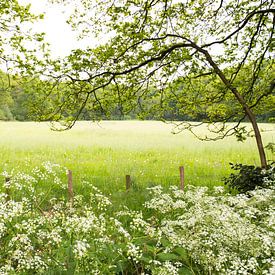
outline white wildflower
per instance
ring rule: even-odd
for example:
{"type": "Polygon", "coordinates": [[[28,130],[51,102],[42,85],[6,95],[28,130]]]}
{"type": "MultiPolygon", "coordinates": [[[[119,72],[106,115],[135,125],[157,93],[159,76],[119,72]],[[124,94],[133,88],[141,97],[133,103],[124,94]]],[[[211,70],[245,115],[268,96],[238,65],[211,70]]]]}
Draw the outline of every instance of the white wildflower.
{"type": "Polygon", "coordinates": [[[82,240],[77,240],[73,248],[73,251],[76,257],[79,258],[84,258],[82,257],[86,256],[87,252],[90,247],[90,245],[86,242],[88,241],[84,239],[82,240]]]}
{"type": "Polygon", "coordinates": [[[127,246],[127,253],[128,259],[132,259],[134,262],[138,263],[140,259],[142,256],[142,250],[139,248],[140,247],[134,244],[130,243],[127,246]]]}

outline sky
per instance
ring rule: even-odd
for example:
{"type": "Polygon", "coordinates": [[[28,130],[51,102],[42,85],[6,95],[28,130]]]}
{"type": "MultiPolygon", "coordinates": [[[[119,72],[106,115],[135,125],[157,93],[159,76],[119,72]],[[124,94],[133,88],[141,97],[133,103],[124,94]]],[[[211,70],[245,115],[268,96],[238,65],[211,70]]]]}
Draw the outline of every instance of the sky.
{"type": "MultiPolygon", "coordinates": [[[[50,43],[51,47],[51,51],[52,57],[65,57],[70,53],[72,49],[80,48],[92,44],[91,46],[95,45],[98,41],[92,40],[79,42],[76,37],[78,36],[72,31],[70,26],[66,23],[66,19],[70,14],[70,10],[67,5],[65,11],[64,5],[56,4],[49,4],[47,0],[18,0],[20,4],[26,5],[31,3],[31,11],[36,14],[44,13],[45,15],[44,19],[34,24],[33,29],[37,32],[46,32],[46,41],[50,43]]],[[[222,53],[223,49],[218,46],[214,46],[214,52],[218,53],[222,53]]]]}
{"type": "Polygon", "coordinates": [[[46,39],[51,45],[51,49],[53,57],[63,57],[69,54],[71,50],[80,46],[76,38],[76,34],[73,32],[68,24],[66,24],[66,15],[63,10],[62,6],[57,4],[53,5],[52,4],[48,4],[46,0],[19,0],[19,3],[24,5],[31,4],[31,11],[35,14],[45,13],[44,19],[34,24],[33,29],[38,32],[46,32],[46,39]]]}

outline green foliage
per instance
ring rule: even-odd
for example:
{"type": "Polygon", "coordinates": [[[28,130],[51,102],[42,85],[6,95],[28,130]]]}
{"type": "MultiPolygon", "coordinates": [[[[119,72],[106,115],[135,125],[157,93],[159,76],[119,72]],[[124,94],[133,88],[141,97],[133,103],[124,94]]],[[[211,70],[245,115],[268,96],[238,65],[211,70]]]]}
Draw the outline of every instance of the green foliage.
{"type": "Polygon", "coordinates": [[[271,152],[273,154],[275,154],[275,143],[273,142],[269,142],[266,146],[265,148],[271,152]]]}
{"type": "MultiPolygon", "coordinates": [[[[31,4],[25,5],[19,3],[22,1],[15,0],[11,1],[7,0],[2,0],[0,6],[0,62],[1,70],[5,70],[7,74],[15,75],[19,73],[22,78],[24,75],[33,76],[42,64],[41,59],[46,57],[48,53],[47,45],[44,41],[44,33],[35,33],[32,29],[31,24],[39,20],[43,19],[43,15],[35,15],[30,12],[31,4]]],[[[10,78],[8,82],[3,84],[2,79],[3,74],[1,72],[1,85],[0,89],[2,89],[2,85],[8,88],[12,85],[10,78]]]]}
{"type": "Polygon", "coordinates": [[[9,75],[7,75],[1,71],[0,72],[0,120],[12,120],[13,118],[13,116],[10,109],[13,103],[13,100],[11,95],[10,92],[9,86],[10,80],[8,76],[9,75]]]}
{"type": "Polygon", "coordinates": [[[42,64],[39,58],[47,56],[47,48],[44,39],[44,34],[32,32],[31,24],[43,18],[43,15],[33,15],[30,10],[31,5],[23,5],[17,0],[10,1],[8,0],[3,0],[0,4],[0,77],[0,120],[26,119],[26,115],[21,105],[14,96],[14,92],[18,87],[18,85],[13,78],[16,75],[20,75],[22,81],[24,75],[32,76],[42,64]],[[13,102],[15,98],[17,102],[13,102]]]}
{"type": "MultiPolygon", "coordinates": [[[[98,46],[72,50],[70,55],[62,59],[52,60],[43,39],[43,34],[23,33],[21,28],[3,24],[3,45],[10,45],[13,50],[12,56],[6,56],[2,46],[3,60],[12,60],[22,78],[28,82],[28,93],[32,94],[33,100],[29,109],[32,113],[31,119],[59,121],[63,129],[71,128],[76,121],[85,117],[94,120],[115,117],[121,119],[124,115],[144,119],[176,119],[200,120],[209,124],[213,136],[198,136],[205,140],[216,140],[234,134],[238,140],[244,140],[249,133],[240,128],[240,122],[248,119],[252,124],[259,151],[262,167],[266,166],[266,159],[256,117],[271,119],[274,111],[274,61],[272,49],[274,28],[274,3],[267,1],[260,4],[256,0],[243,2],[210,0],[180,2],[171,0],[144,1],[126,1],[116,0],[111,3],[98,0],[93,6],[85,0],[79,0],[76,8],[70,9],[74,12],[67,21],[78,32],[80,40],[96,36],[102,42],[98,46]],[[26,47],[28,41],[36,41],[31,48],[26,47]],[[234,126],[228,127],[229,120],[235,122],[234,126]],[[42,51],[43,55],[36,55],[37,50],[42,51]]],[[[27,22],[42,18],[42,16],[33,16],[30,12],[30,6],[23,7],[16,2],[5,1],[3,5],[3,15],[10,17],[2,22],[27,22]],[[8,15],[7,10],[14,11],[8,15]]],[[[191,131],[199,124],[186,122],[179,125],[181,130],[187,129],[191,131]]],[[[67,0],[64,4],[74,4],[75,1],[67,0]]],[[[17,117],[25,115],[20,111],[17,117]]]]}
{"type": "Polygon", "coordinates": [[[32,101],[30,98],[31,96],[26,93],[26,89],[27,87],[26,83],[19,83],[16,77],[0,71],[0,90],[1,94],[0,101],[0,120],[17,120],[24,121],[29,119],[28,115],[30,114],[29,106],[32,101]]]}
{"type": "MultiPolygon", "coordinates": [[[[271,274],[274,267],[273,228],[274,189],[267,188],[250,192],[249,196],[243,195],[232,196],[226,193],[223,187],[217,187],[213,190],[203,187],[188,186],[184,192],[173,186],[166,192],[158,185],[145,190],[148,196],[143,206],[137,210],[133,210],[121,201],[118,205],[87,181],[82,194],[75,194],[73,207],[62,195],[57,193],[53,196],[47,192],[47,185],[40,189],[34,188],[44,181],[49,186],[54,186],[66,192],[66,183],[59,177],[65,172],[60,166],[47,162],[42,168],[38,167],[28,174],[22,172],[11,175],[3,171],[2,176],[12,176],[10,181],[5,183],[4,188],[10,190],[10,199],[4,192],[0,193],[0,273],[43,274],[137,274],[145,273],[154,275],[165,274],[183,275],[208,274],[235,274],[241,270],[246,273],[260,275],[271,274]],[[47,208],[38,203],[47,198],[47,208]]],[[[140,191],[135,194],[139,197],[140,191]]]]}
{"type": "MultiPolygon", "coordinates": [[[[40,85],[45,92],[35,96],[33,112],[37,120],[53,120],[61,123],[61,129],[69,129],[88,112],[93,119],[110,118],[113,113],[130,114],[135,113],[137,118],[162,120],[178,118],[194,120],[198,119],[208,124],[212,135],[198,137],[204,140],[215,140],[234,135],[242,142],[250,133],[239,127],[242,121],[249,120],[252,124],[262,168],[266,166],[266,159],[261,137],[256,118],[265,115],[270,109],[271,115],[274,111],[274,54],[271,50],[273,41],[274,29],[273,15],[275,11],[273,0],[260,3],[256,0],[237,2],[233,0],[225,1],[215,0],[187,1],[159,0],[149,2],[145,0],[137,1],[129,1],[115,0],[111,2],[98,0],[92,4],[84,0],[73,1],[68,0],[61,3],[74,6],[72,14],[67,21],[79,35],[79,40],[97,37],[100,42],[97,46],[73,50],[70,55],[61,60],[49,60],[39,66],[38,75],[44,75],[47,81],[40,85]],[[235,121],[231,128],[226,122],[235,121]],[[46,69],[41,70],[44,64],[46,69]]],[[[182,122],[178,130],[188,129],[193,132],[198,123],[182,122]]],[[[50,2],[62,2],[56,0],[50,2]]]]}
{"type": "Polygon", "coordinates": [[[14,97],[14,92],[20,85],[16,82],[19,78],[21,82],[27,80],[23,77],[27,75],[29,80],[40,70],[43,63],[41,60],[45,60],[48,53],[47,43],[44,42],[44,33],[35,33],[32,29],[32,24],[39,20],[43,19],[43,15],[35,15],[30,12],[31,4],[26,5],[20,4],[21,1],[16,0],[12,1],[6,0],[2,0],[0,6],[0,66],[1,70],[0,75],[0,119],[4,120],[19,119],[26,119],[26,108],[19,103],[18,96],[14,97]],[[19,106],[20,110],[18,110],[19,115],[16,113],[19,106]],[[17,102],[13,103],[15,98],[17,102]]]}
{"type": "MultiPolygon", "coordinates": [[[[274,60],[270,50],[273,32],[272,13],[274,9],[273,4],[266,1],[260,5],[256,0],[239,3],[232,1],[214,1],[210,0],[181,2],[169,0],[147,1],[125,1],[116,0],[111,3],[97,0],[95,5],[79,0],[77,6],[68,21],[79,35],[81,40],[96,36],[100,40],[107,41],[94,48],[76,49],[66,59],[53,61],[47,69],[53,72],[52,86],[61,88],[61,81],[66,87],[66,92],[51,91],[51,95],[41,95],[41,102],[49,101],[52,107],[48,112],[43,105],[36,114],[39,120],[47,118],[67,122],[65,126],[69,127],[84,114],[90,113],[93,118],[98,119],[111,117],[115,109],[122,116],[132,112],[141,119],[200,120],[210,123],[233,121],[237,122],[245,119],[244,104],[258,115],[264,114],[269,110],[274,109],[272,89],[272,82],[274,78],[274,60]],[[239,101],[231,88],[243,98],[245,103],[239,101]]],[[[219,137],[237,134],[238,124],[230,129],[221,127],[212,131],[219,137]]],[[[183,124],[182,128],[192,130],[191,124],[183,124]]],[[[68,0],[62,4],[73,5],[74,1],[68,0]]]]}
{"type": "Polygon", "coordinates": [[[229,188],[238,190],[241,193],[245,193],[252,190],[256,188],[268,188],[274,186],[275,182],[275,168],[274,163],[269,165],[264,169],[260,167],[256,167],[252,165],[236,164],[230,164],[231,168],[239,173],[233,173],[228,177],[224,179],[224,183],[229,186],[229,188]]]}

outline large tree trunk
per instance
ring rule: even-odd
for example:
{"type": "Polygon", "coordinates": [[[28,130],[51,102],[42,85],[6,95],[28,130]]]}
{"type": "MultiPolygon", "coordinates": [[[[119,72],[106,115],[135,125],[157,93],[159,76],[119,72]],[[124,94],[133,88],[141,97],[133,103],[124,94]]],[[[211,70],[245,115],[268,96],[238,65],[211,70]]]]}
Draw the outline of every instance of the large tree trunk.
{"type": "Polygon", "coordinates": [[[262,140],[260,131],[254,114],[247,104],[242,96],[238,91],[236,87],[234,87],[219,68],[218,66],[213,60],[208,51],[198,47],[196,47],[200,52],[204,54],[207,60],[214,70],[219,76],[222,81],[225,85],[234,95],[238,101],[241,105],[244,111],[252,125],[255,135],[258,150],[261,164],[262,169],[267,167],[267,162],[264,148],[262,140]]]}
{"type": "Polygon", "coordinates": [[[260,159],[262,169],[267,167],[267,162],[264,148],[262,140],[260,131],[257,123],[256,118],[254,114],[247,104],[242,96],[235,87],[233,87],[229,81],[224,77],[227,80],[228,84],[229,85],[226,85],[232,92],[235,96],[238,101],[241,105],[244,111],[252,125],[255,136],[256,141],[260,159]]]}
{"type": "Polygon", "coordinates": [[[253,128],[255,135],[256,140],[258,149],[261,162],[261,166],[262,168],[266,168],[267,166],[267,162],[264,148],[262,140],[260,131],[258,125],[256,121],[255,115],[252,113],[250,109],[246,110],[248,111],[245,110],[248,117],[253,127],[253,128]]]}

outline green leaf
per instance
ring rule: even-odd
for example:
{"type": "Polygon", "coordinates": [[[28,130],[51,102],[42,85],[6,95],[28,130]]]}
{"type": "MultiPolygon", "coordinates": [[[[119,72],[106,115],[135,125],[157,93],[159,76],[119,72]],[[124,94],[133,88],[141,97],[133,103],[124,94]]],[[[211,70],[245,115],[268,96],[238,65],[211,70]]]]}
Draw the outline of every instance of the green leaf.
{"type": "Polygon", "coordinates": [[[166,247],[170,246],[171,244],[166,238],[162,238],[160,241],[163,246],[166,247]]]}
{"type": "Polygon", "coordinates": [[[187,267],[181,267],[178,271],[180,275],[194,275],[194,272],[190,269],[187,267]]]}
{"type": "Polygon", "coordinates": [[[179,255],[177,255],[173,253],[159,253],[157,256],[157,258],[161,261],[169,261],[178,260],[180,259],[179,255]]]}
{"type": "Polygon", "coordinates": [[[143,254],[143,255],[140,259],[140,261],[145,263],[146,264],[150,264],[151,259],[152,261],[152,256],[151,258],[149,254],[143,254]]]}
{"type": "Polygon", "coordinates": [[[174,249],[173,252],[180,256],[182,259],[187,260],[189,259],[188,252],[186,251],[187,250],[181,247],[178,247],[174,249]]]}
{"type": "Polygon", "coordinates": [[[147,245],[146,243],[145,248],[145,250],[151,252],[152,253],[156,253],[157,249],[155,246],[147,245]]]}

